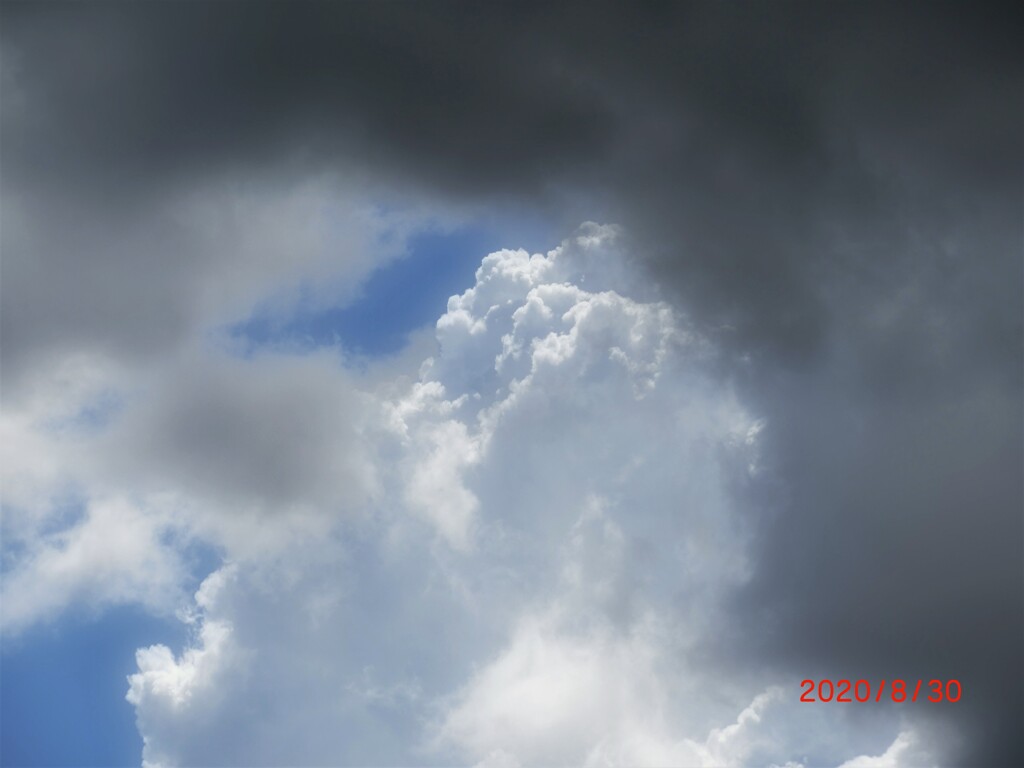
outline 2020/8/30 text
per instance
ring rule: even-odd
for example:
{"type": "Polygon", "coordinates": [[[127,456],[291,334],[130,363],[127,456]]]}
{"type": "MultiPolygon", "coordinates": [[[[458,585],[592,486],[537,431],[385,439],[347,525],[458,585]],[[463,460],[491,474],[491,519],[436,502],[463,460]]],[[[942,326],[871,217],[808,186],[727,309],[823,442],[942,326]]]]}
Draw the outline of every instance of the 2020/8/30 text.
{"type": "Polygon", "coordinates": [[[876,686],[866,679],[855,680],[841,679],[834,682],[828,679],[822,679],[816,683],[812,678],[800,681],[801,689],[800,702],[829,702],[848,703],[890,700],[896,703],[917,702],[920,694],[924,693],[923,700],[934,703],[945,702],[955,703],[961,699],[962,689],[960,682],[954,678],[946,681],[938,679],[927,680],[927,686],[923,679],[907,681],[900,679],[896,679],[889,682],[882,678],[876,686]]]}

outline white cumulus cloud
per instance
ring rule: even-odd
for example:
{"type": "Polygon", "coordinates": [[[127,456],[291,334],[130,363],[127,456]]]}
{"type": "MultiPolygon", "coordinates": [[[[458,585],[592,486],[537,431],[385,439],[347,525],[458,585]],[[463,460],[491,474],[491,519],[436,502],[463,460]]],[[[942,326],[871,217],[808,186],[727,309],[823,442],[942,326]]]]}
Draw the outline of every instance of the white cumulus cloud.
{"type": "MultiPolygon", "coordinates": [[[[842,710],[799,706],[778,683],[702,662],[716,638],[722,599],[751,575],[744,515],[734,492],[757,467],[758,432],[766,427],[713,374],[714,350],[621,256],[615,228],[586,224],[577,235],[546,255],[506,249],[485,257],[471,289],[452,299],[437,324],[438,352],[422,364],[418,380],[359,392],[355,416],[327,423],[327,434],[361,422],[357,440],[371,489],[355,496],[339,486],[334,513],[267,548],[237,548],[239,559],[208,579],[183,617],[194,628],[191,644],[177,652],[161,646],[141,650],[129,692],[145,742],[145,761],[155,764],[283,764],[680,765],[817,764],[901,753],[899,729],[873,718],[849,719],[842,710]]],[[[332,400],[300,386],[301,407],[322,408],[332,400]]],[[[309,452],[313,461],[333,462],[328,439],[309,452]]],[[[266,394],[253,394],[242,411],[267,410],[266,394]]],[[[295,488],[318,488],[315,466],[295,488]]]]}

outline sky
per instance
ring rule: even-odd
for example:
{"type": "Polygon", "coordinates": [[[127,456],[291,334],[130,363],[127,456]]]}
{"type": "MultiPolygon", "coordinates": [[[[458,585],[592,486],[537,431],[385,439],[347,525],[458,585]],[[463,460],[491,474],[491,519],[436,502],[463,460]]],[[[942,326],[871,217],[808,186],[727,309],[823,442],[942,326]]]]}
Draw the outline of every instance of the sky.
{"type": "Polygon", "coordinates": [[[1021,14],[1004,4],[827,3],[32,3],[3,0],[0,12],[0,753],[2,765],[717,766],[892,768],[1024,765],[1024,118],[1021,14]],[[799,702],[802,680],[959,680],[959,702],[799,702]]]}

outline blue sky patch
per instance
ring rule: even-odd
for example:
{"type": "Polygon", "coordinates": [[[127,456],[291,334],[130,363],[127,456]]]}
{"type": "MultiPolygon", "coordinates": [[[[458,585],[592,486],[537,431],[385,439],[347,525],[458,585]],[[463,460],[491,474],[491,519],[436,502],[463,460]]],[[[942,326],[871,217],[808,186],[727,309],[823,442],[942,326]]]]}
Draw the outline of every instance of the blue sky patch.
{"type": "Polygon", "coordinates": [[[247,320],[232,327],[229,332],[232,338],[243,343],[247,352],[258,346],[269,345],[308,348],[339,344],[348,352],[358,356],[384,356],[401,351],[410,332],[433,324],[446,308],[448,298],[472,286],[475,272],[485,254],[507,247],[543,251],[557,244],[547,227],[537,222],[520,223],[516,227],[497,224],[467,226],[453,231],[426,230],[410,238],[406,256],[388,264],[372,273],[355,301],[347,305],[315,310],[297,306],[291,315],[284,318],[265,311],[258,311],[247,320]]]}
{"type": "Polygon", "coordinates": [[[135,649],[158,643],[180,648],[186,641],[188,628],[174,619],[157,619],[134,607],[117,607],[106,611],[98,618],[68,612],[55,624],[36,627],[12,640],[4,638],[0,649],[2,669],[0,676],[0,764],[7,766],[137,766],[141,763],[142,741],[136,729],[134,708],[125,700],[128,675],[136,671],[135,649]]]}

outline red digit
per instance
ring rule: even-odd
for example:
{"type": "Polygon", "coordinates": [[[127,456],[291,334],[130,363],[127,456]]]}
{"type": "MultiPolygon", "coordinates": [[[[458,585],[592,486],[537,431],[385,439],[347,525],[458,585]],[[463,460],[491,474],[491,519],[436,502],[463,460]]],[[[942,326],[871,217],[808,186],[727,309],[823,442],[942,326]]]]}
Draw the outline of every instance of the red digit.
{"type": "Polygon", "coordinates": [[[946,699],[950,702],[955,702],[959,700],[962,692],[961,685],[958,680],[952,679],[946,683],[946,699]],[[956,693],[955,697],[951,694],[950,689],[955,682],[956,688],[956,693]]]}
{"type": "Polygon", "coordinates": [[[837,702],[849,703],[852,701],[850,697],[851,681],[847,679],[842,679],[838,681],[838,693],[836,699],[837,702]],[[845,693],[846,698],[843,697],[845,693]]]}
{"type": "Polygon", "coordinates": [[[893,691],[892,696],[892,702],[901,703],[906,700],[906,690],[905,681],[899,679],[894,681],[893,682],[892,687],[893,691]]]}
{"type": "Polygon", "coordinates": [[[819,700],[823,702],[828,702],[832,700],[834,691],[833,684],[830,680],[824,679],[819,682],[818,689],[819,700]],[[827,682],[829,686],[829,693],[827,699],[823,692],[823,687],[827,682]]]}
{"type": "Polygon", "coordinates": [[[866,702],[870,696],[870,685],[867,680],[861,679],[855,683],[854,690],[854,697],[859,702],[866,702]],[[863,697],[861,696],[860,691],[861,691],[860,687],[861,683],[865,685],[863,697]]]}
{"type": "Polygon", "coordinates": [[[814,688],[813,680],[806,679],[801,681],[800,685],[802,686],[806,685],[808,687],[802,693],[799,700],[801,702],[814,702],[815,700],[811,695],[814,688]]]}
{"type": "Polygon", "coordinates": [[[928,682],[932,689],[932,694],[928,695],[927,700],[934,703],[942,701],[943,697],[943,685],[941,680],[937,679],[933,679],[928,682]],[[932,698],[934,694],[935,698],[932,698]]]}

